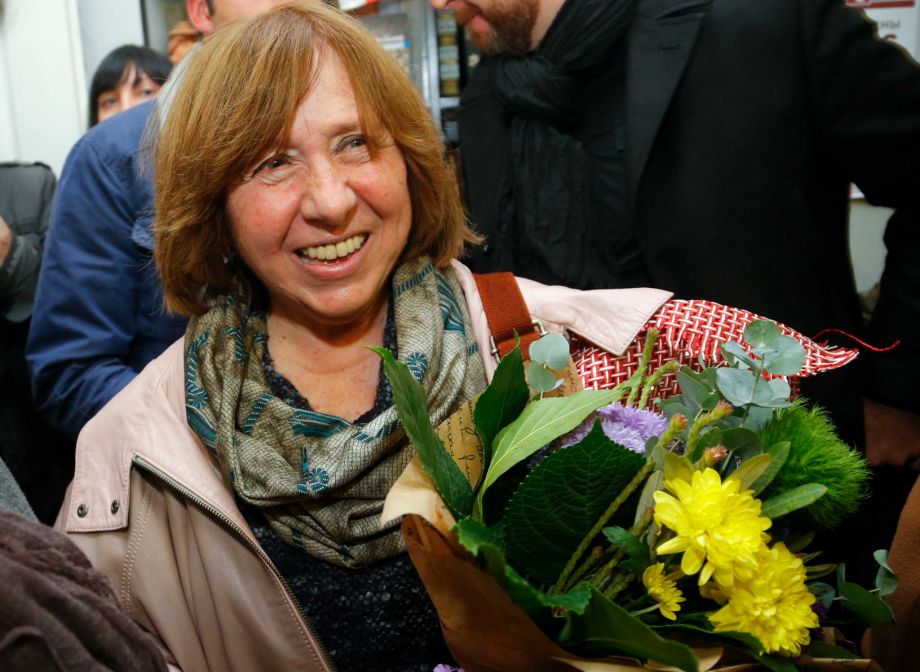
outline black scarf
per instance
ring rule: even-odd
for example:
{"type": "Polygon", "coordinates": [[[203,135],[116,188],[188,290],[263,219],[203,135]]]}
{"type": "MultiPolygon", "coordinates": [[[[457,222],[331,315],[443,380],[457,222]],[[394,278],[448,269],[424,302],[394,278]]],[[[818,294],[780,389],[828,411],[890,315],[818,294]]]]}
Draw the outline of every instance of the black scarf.
{"type": "Polygon", "coordinates": [[[543,282],[587,288],[599,285],[592,270],[604,265],[598,258],[606,252],[592,246],[584,228],[600,218],[594,187],[594,166],[579,142],[569,134],[582,117],[579,105],[583,74],[607,57],[632,20],[637,0],[567,0],[536,51],[525,56],[488,58],[479,66],[490,80],[492,93],[509,119],[507,169],[499,193],[496,234],[490,242],[494,248],[491,269],[516,271],[543,282]]]}

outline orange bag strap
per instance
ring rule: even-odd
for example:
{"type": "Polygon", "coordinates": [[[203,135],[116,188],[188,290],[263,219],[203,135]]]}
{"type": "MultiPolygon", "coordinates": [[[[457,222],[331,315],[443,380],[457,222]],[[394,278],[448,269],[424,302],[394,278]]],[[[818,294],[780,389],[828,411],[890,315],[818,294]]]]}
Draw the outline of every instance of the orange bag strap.
{"type": "Polygon", "coordinates": [[[513,274],[509,272],[499,272],[486,274],[474,274],[491,333],[492,355],[497,359],[506,356],[515,346],[515,332],[520,339],[523,361],[529,361],[529,345],[546,333],[539,321],[533,320],[513,274]]]}

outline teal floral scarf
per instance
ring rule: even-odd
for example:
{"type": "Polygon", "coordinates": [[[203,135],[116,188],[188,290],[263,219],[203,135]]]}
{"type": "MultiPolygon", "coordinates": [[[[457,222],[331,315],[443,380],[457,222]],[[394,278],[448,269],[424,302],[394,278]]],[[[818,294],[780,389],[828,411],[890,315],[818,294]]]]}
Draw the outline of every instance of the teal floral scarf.
{"type": "MultiPolygon", "coordinates": [[[[226,481],[241,499],[261,509],[278,536],[314,557],[345,566],[360,567],[394,555],[405,549],[397,523],[381,527],[379,518],[385,496],[414,454],[392,406],[364,424],[355,424],[338,417],[292,407],[270,392],[262,363],[267,340],[266,314],[251,310],[232,299],[225,299],[203,316],[191,320],[185,336],[186,406],[188,423],[214,455],[226,481]]],[[[401,265],[394,273],[392,296],[400,360],[406,364],[428,393],[430,418],[435,426],[485,387],[486,376],[461,289],[452,269],[436,270],[427,258],[401,265]]]]}

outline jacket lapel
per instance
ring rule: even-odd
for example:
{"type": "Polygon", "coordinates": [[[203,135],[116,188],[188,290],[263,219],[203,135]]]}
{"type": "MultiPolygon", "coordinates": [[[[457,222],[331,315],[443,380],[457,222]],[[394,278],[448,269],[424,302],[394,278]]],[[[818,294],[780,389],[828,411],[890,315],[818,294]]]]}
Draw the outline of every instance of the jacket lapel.
{"type": "Polygon", "coordinates": [[[628,34],[627,95],[627,135],[626,158],[629,193],[635,197],[650,152],[659,128],[692,53],[701,22],[712,0],[641,0],[628,34]]]}

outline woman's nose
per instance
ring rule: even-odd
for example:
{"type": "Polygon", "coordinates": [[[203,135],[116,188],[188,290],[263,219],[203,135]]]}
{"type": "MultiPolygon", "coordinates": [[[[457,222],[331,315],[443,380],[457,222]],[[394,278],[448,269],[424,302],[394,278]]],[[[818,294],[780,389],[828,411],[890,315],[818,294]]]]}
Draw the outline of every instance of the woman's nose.
{"type": "Polygon", "coordinates": [[[357,198],[347,179],[347,175],[337,167],[331,164],[315,166],[309,171],[301,203],[301,211],[304,218],[312,223],[333,227],[342,225],[348,220],[357,203],[357,198]]]}

